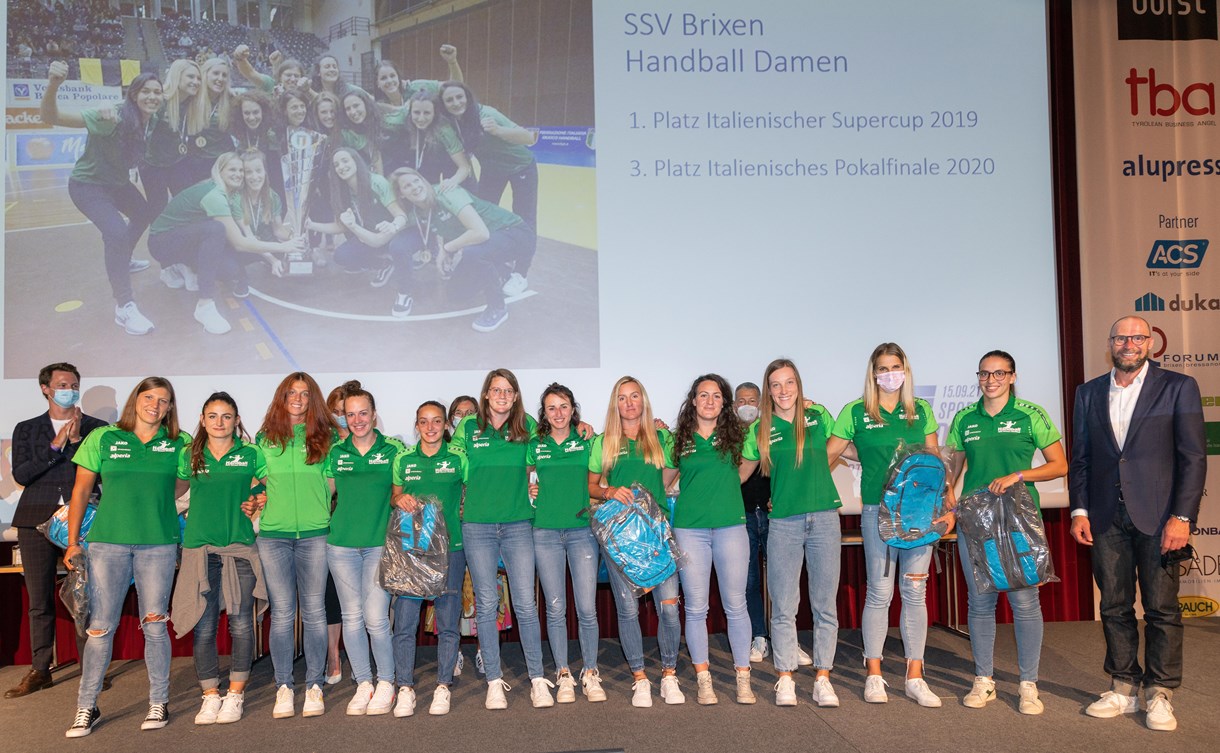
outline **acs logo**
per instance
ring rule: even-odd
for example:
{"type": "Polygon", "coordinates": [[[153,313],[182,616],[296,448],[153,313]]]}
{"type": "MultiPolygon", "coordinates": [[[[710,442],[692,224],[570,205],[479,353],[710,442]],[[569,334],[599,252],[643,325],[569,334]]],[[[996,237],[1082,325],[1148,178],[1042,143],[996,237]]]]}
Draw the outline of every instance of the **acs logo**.
{"type": "Polygon", "coordinates": [[[1207,239],[1191,239],[1189,240],[1158,240],[1154,242],[1146,265],[1148,269],[1196,269],[1200,267],[1209,244],[1207,239]]]}

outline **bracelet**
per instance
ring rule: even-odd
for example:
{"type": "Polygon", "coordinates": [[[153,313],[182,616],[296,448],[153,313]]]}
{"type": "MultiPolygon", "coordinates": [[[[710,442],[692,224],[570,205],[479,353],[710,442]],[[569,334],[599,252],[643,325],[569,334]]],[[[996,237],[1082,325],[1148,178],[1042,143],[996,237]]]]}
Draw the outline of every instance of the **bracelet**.
{"type": "Polygon", "coordinates": [[[1018,472],[1017,474],[1019,482],[1024,482],[1025,480],[1023,474],[1023,472],[1018,472]]]}

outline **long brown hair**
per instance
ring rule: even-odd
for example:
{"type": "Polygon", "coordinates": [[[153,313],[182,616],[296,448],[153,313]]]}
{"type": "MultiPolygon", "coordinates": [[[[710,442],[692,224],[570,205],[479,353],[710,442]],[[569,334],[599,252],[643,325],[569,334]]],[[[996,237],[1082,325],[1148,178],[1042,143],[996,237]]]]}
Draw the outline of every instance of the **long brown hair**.
{"type": "Polygon", "coordinates": [[[306,464],[319,463],[328,453],[337,428],[316,381],[306,372],[295,372],[286,376],[277,387],[268,408],[259,432],[268,446],[277,447],[282,451],[293,437],[293,425],[286,407],[288,393],[294,383],[300,381],[306,384],[309,396],[305,418],[306,464]]]}
{"type": "Polygon", "coordinates": [[[214,402],[221,402],[227,404],[232,410],[237,420],[233,437],[249,441],[249,436],[240,419],[240,415],[235,401],[226,391],[213,392],[205,401],[201,412],[201,417],[191,444],[190,451],[191,472],[193,476],[206,471],[206,459],[204,453],[208,438],[208,434],[202,418],[202,414],[206,412],[207,406],[214,402]]]}
{"type": "Polygon", "coordinates": [[[757,433],[757,442],[761,469],[764,476],[770,476],[773,465],[771,457],[770,439],[774,413],[774,400],[770,384],[770,378],[774,372],[786,367],[793,370],[796,382],[797,392],[795,399],[795,413],[792,423],[794,428],[795,450],[795,466],[799,467],[802,461],[805,438],[804,413],[805,396],[799,371],[793,362],[786,358],[777,358],[765,368],[757,433]]]}
{"type": "Polygon", "coordinates": [[[680,408],[675,431],[674,459],[677,466],[688,443],[692,443],[698,424],[698,418],[694,404],[700,384],[706,381],[712,381],[721,392],[722,400],[722,408],[716,420],[716,448],[722,458],[728,458],[735,467],[740,464],[745,431],[733,408],[732,393],[729,385],[723,377],[717,374],[707,374],[697,377],[692,383],[685,400],[680,408]]]}
{"type": "Polygon", "coordinates": [[[152,389],[161,388],[166,389],[169,393],[169,406],[159,425],[166,428],[168,439],[176,439],[180,431],[176,411],[176,399],[174,389],[169,380],[163,377],[155,376],[149,376],[140,381],[132,391],[127,400],[116,423],[119,428],[130,432],[134,431],[137,421],[136,417],[137,399],[139,395],[152,389]]]}
{"type": "Polygon", "coordinates": [[[490,425],[490,409],[487,397],[494,378],[499,377],[507,380],[514,391],[514,400],[506,423],[508,427],[507,440],[513,442],[524,442],[531,438],[518,380],[511,370],[501,368],[490,370],[485,378],[480,394],[477,423],[480,430],[484,430],[490,425]]]}

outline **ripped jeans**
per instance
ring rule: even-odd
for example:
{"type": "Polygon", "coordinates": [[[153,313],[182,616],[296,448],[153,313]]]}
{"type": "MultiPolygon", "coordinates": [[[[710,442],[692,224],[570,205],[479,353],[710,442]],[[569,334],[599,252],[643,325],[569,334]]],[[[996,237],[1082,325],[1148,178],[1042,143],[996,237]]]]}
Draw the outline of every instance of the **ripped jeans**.
{"type": "Polygon", "coordinates": [[[900,628],[906,659],[910,661],[923,661],[928,629],[928,616],[926,604],[927,578],[935,545],[926,545],[908,549],[890,548],[882,541],[878,529],[879,505],[865,504],[862,511],[861,522],[867,581],[866,595],[862,618],[862,632],[865,659],[881,659],[889,626],[889,607],[894,594],[894,578],[898,578],[898,588],[902,602],[900,628]],[[889,562],[886,575],[887,557],[889,562]]]}
{"type": "Polygon", "coordinates": [[[95,542],[88,547],[88,573],[91,611],[84,650],[77,706],[83,708],[95,707],[112,654],[114,637],[130,585],[134,577],[144,638],[144,657],[150,684],[149,703],[168,703],[171,645],[167,629],[170,596],[173,583],[178,548],[176,544],[152,545],[125,545],[95,542]]]}
{"type": "Polygon", "coordinates": [[[599,638],[599,628],[596,609],[596,598],[599,561],[599,546],[588,524],[578,527],[563,529],[534,528],[535,565],[545,598],[548,640],[557,670],[568,668],[567,590],[567,571],[571,571],[571,581],[579,628],[579,638],[584,670],[596,670],[599,638]]]}

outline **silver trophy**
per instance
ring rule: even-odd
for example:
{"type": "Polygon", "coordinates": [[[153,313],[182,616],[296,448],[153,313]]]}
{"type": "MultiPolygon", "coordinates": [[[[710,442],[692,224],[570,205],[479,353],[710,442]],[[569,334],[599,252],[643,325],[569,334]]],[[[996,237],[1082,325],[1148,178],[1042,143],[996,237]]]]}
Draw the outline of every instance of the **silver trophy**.
{"type": "MultiPolygon", "coordinates": [[[[313,179],[325,141],[324,135],[309,130],[298,130],[290,135],[287,153],[281,157],[282,171],[284,179],[285,195],[293,237],[305,237],[305,224],[313,179]]],[[[303,252],[291,252],[286,254],[284,266],[286,274],[293,276],[313,274],[314,264],[308,250],[303,252]]]]}

